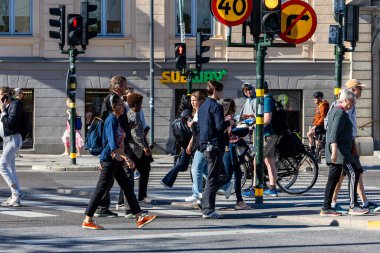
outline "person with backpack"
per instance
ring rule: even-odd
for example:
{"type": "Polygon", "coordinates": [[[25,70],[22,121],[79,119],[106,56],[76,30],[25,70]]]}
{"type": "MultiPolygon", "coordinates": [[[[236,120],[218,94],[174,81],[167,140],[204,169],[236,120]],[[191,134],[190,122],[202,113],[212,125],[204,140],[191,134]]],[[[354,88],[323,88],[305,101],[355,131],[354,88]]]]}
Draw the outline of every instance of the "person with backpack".
{"type": "MultiPolygon", "coordinates": [[[[121,97],[126,94],[127,86],[126,77],[119,75],[117,75],[111,78],[109,88],[110,92],[104,100],[102,105],[101,114],[101,118],[104,122],[110,113],[112,113],[112,108],[111,101],[114,96],[118,96],[121,97]]],[[[116,217],[119,215],[109,210],[109,208],[111,203],[109,191],[112,189],[114,181],[111,179],[109,187],[102,199],[95,214],[96,217],[116,217]]],[[[128,141],[131,137],[130,135],[130,131],[126,114],[127,110],[124,106],[124,113],[118,117],[118,120],[122,129],[123,129],[126,135],[125,140],[124,146],[125,148],[124,152],[128,154],[131,150],[128,150],[128,141]]],[[[133,171],[129,169],[127,175],[132,174],[133,179],[133,171]]]]}
{"type": "Polygon", "coordinates": [[[313,126],[307,134],[309,145],[313,155],[314,155],[316,147],[320,143],[315,143],[314,136],[318,136],[324,134],[326,131],[324,127],[324,120],[326,117],[329,110],[329,103],[325,100],[323,100],[324,93],[318,91],[313,94],[314,101],[315,107],[315,113],[313,122],[313,126]]]}
{"type": "MultiPolygon", "coordinates": [[[[264,81],[264,135],[263,152],[264,162],[268,171],[269,182],[269,186],[264,192],[264,196],[278,197],[278,194],[276,188],[277,175],[277,171],[274,158],[275,151],[275,147],[278,139],[278,136],[283,134],[283,129],[285,128],[280,127],[278,123],[279,121],[277,117],[277,112],[280,111],[282,106],[277,102],[269,92],[268,82],[264,81]],[[274,131],[277,130],[277,132],[274,131]]],[[[243,193],[243,197],[249,198],[253,198],[255,196],[253,186],[249,190],[243,193]]],[[[256,163],[254,160],[254,169],[256,172],[256,163]]],[[[286,121],[281,124],[285,125],[286,121]]],[[[280,117],[281,112],[278,117],[280,117]]]]}
{"type": "MultiPolygon", "coordinates": [[[[179,110],[181,112],[179,118],[175,119],[172,125],[173,134],[176,140],[176,143],[181,147],[181,151],[179,156],[174,166],[165,176],[161,181],[161,183],[165,188],[170,189],[172,188],[178,175],[179,171],[186,171],[190,163],[191,153],[186,152],[186,149],[190,141],[191,141],[192,133],[190,128],[193,120],[194,115],[197,109],[193,107],[193,102],[188,103],[189,99],[182,99],[179,110]]],[[[190,97],[190,101],[198,100],[201,96],[201,92],[194,92],[190,97]]]]}
{"type": "Polygon", "coordinates": [[[104,123],[103,140],[104,147],[99,157],[101,168],[99,179],[94,193],[92,196],[85,213],[85,218],[82,223],[82,229],[101,230],[105,228],[95,223],[93,219],[94,214],[104,195],[109,191],[109,187],[113,182],[115,178],[120,186],[123,190],[126,198],[131,209],[132,214],[135,216],[137,228],[142,228],[154,220],[157,216],[147,214],[143,215],[130,181],[123,167],[126,166],[130,169],[134,169],[135,164],[125,152],[124,145],[124,141],[126,134],[121,126],[118,118],[125,113],[125,109],[123,101],[118,95],[114,95],[111,99],[112,112],[107,117],[104,123]]]}
{"type": "Polygon", "coordinates": [[[3,206],[11,206],[16,207],[21,206],[21,199],[26,196],[21,190],[16,172],[15,160],[16,154],[20,149],[22,145],[22,137],[20,130],[22,127],[24,115],[22,104],[12,99],[10,87],[0,87],[0,107],[1,113],[0,120],[0,135],[3,140],[3,151],[0,160],[0,173],[8,185],[11,191],[11,196],[6,201],[1,204],[3,206]]]}

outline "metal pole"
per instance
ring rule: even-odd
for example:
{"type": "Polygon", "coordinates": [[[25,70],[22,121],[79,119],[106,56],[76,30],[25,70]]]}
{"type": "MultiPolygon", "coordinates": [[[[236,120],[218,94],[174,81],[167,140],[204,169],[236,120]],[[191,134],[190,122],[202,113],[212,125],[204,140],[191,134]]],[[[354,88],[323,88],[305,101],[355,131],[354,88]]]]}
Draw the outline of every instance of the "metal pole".
{"type": "Polygon", "coordinates": [[[150,128],[151,126],[150,135],[150,144],[151,146],[154,142],[154,99],[155,95],[154,90],[154,0],[151,0],[150,3],[150,128]]]}
{"type": "Polygon", "coordinates": [[[191,70],[187,72],[187,80],[186,78],[187,84],[187,96],[191,96],[192,90],[192,81],[193,73],[191,70]]]}
{"type": "Polygon", "coordinates": [[[342,65],[344,58],[345,49],[343,43],[343,15],[339,14],[339,19],[338,40],[338,44],[335,45],[335,51],[334,49],[335,59],[335,83],[334,94],[337,98],[342,85],[342,65]]]}
{"type": "Polygon", "coordinates": [[[77,82],[76,81],[76,73],[75,64],[77,53],[77,49],[70,48],[69,51],[69,58],[70,64],[68,82],[69,87],[68,95],[70,99],[70,105],[69,103],[70,113],[70,154],[71,164],[75,165],[76,163],[76,131],[75,126],[76,110],[75,99],[77,82]]]}
{"type": "Polygon", "coordinates": [[[183,16],[184,3],[183,0],[178,0],[179,12],[179,21],[180,31],[181,43],[185,43],[185,25],[184,21],[183,16]]]}
{"type": "Polygon", "coordinates": [[[255,46],[256,54],[256,111],[256,117],[255,140],[255,144],[256,154],[255,161],[256,169],[255,174],[256,172],[255,192],[255,204],[263,204],[264,173],[263,158],[263,140],[264,118],[264,68],[264,61],[266,53],[266,47],[261,46],[263,42],[262,38],[256,39],[256,48],[255,46]]]}

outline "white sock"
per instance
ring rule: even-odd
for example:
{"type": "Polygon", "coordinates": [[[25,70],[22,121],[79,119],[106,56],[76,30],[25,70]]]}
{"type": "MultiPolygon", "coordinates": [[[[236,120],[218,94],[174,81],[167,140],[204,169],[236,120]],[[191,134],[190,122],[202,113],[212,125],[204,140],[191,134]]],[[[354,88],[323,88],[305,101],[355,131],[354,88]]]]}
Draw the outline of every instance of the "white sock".
{"type": "Polygon", "coordinates": [[[337,203],[336,202],[332,202],[331,205],[332,208],[335,208],[337,203]]]}

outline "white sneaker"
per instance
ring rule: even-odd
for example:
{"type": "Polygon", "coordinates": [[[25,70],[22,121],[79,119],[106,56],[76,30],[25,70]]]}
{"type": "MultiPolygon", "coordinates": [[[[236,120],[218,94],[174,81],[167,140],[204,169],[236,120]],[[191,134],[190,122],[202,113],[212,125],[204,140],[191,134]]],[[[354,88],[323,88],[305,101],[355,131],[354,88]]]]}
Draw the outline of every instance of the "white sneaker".
{"type": "Polygon", "coordinates": [[[151,204],[152,203],[152,199],[146,197],[142,200],[141,200],[137,202],[142,202],[146,204],[151,204]]]}
{"type": "Polygon", "coordinates": [[[202,199],[202,193],[199,193],[198,196],[199,199],[202,199]]]}
{"type": "Polygon", "coordinates": [[[376,207],[373,211],[375,213],[380,212],[380,206],[376,207]]]}
{"type": "Polygon", "coordinates": [[[192,195],[192,196],[185,198],[185,202],[194,202],[198,200],[199,198],[196,197],[192,195]]]}
{"type": "Polygon", "coordinates": [[[115,206],[116,210],[125,210],[125,208],[124,203],[120,204],[116,204],[116,208],[115,206]]]}
{"type": "Polygon", "coordinates": [[[22,205],[21,204],[20,202],[23,197],[25,197],[25,193],[21,192],[19,193],[21,194],[12,194],[12,198],[11,199],[8,203],[8,207],[9,206],[17,207],[22,205]]]}

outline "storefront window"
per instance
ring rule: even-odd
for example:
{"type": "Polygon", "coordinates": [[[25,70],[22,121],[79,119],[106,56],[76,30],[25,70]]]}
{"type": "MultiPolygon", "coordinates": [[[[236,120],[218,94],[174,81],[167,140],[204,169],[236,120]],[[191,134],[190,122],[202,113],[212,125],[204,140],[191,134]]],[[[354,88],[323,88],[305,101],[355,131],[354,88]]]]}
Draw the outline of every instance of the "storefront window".
{"type": "Polygon", "coordinates": [[[288,113],[288,117],[289,129],[292,131],[301,132],[302,128],[302,107],[301,109],[302,103],[302,91],[298,90],[270,90],[270,92],[276,100],[281,101],[282,105],[283,103],[284,108],[288,113]]]}
{"type": "Polygon", "coordinates": [[[0,0],[0,34],[7,34],[11,35],[24,34],[31,34],[31,12],[32,0],[0,0]]]}
{"type": "Polygon", "coordinates": [[[87,131],[88,127],[91,123],[94,117],[99,117],[101,112],[102,104],[105,98],[109,93],[109,89],[86,89],[85,92],[85,132],[87,135],[87,131]]]}
{"type": "MultiPolygon", "coordinates": [[[[184,17],[185,29],[186,35],[195,36],[197,32],[201,32],[205,34],[212,34],[213,19],[211,14],[209,5],[211,1],[205,0],[185,0],[184,3],[184,17]]],[[[179,8],[178,1],[176,1],[176,13],[177,21],[176,31],[177,35],[180,34],[179,19],[179,8]]]]}
{"type": "Polygon", "coordinates": [[[90,26],[90,31],[97,31],[99,36],[114,35],[122,35],[122,0],[90,0],[89,3],[94,4],[98,7],[96,11],[90,13],[90,17],[99,19],[98,20],[97,24],[90,26]]]}

